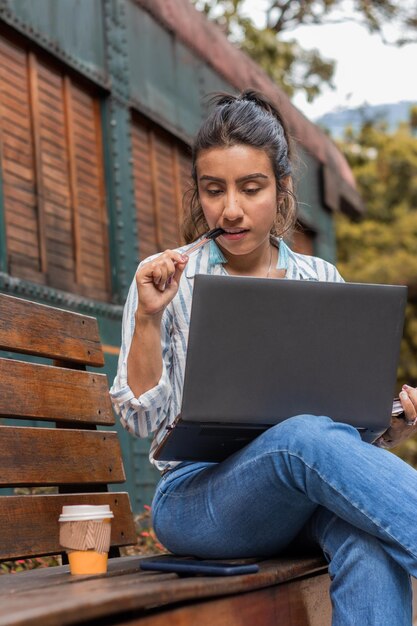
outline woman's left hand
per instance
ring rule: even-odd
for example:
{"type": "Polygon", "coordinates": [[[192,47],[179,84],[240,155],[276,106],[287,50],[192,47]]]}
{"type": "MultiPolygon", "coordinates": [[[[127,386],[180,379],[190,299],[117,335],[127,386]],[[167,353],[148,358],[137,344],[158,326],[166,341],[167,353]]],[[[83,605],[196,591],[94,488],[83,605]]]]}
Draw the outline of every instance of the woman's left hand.
{"type": "Polygon", "coordinates": [[[381,447],[388,448],[392,448],[402,443],[417,432],[417,389],[404,384],[399,397],[405,415],[399,418],[392,416],[390,427],[376,440],[375,444],[381,447]]]}

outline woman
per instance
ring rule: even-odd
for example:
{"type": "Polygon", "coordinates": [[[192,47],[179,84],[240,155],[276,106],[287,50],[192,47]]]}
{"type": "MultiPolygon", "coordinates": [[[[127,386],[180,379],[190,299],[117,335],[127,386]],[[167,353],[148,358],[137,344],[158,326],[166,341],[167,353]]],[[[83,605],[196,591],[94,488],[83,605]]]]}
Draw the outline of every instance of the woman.
{"type": "MultiPolygon", "coordinates": [[[[154,463],[164,473],[157,487],[153,505],[153,523],[159,539],[172,552],[210,558],[276,555],[297,537],[307,538],[320,545],[330,566],[333,625],[364,624],[398,626],[411,624],[411,591],[409,574],[417,575],[417,472],[380,446],[388,448],[416,432],[417,390],[406,386],[400,395],[405,419],[393,419],[392,425],[375,446],[362,442],[356,429],[325,417],[295,416],[272,428],[222,463],[154,463]]],[[[193,154],[194,192],[183,232],[188,243],[215,227],[226,231],[215,241],[203,246],[188,258],[186,246],[178,250],[168,250],[141,263],[129,293],[123,317],[123,339],[118,373],[111,392],[115,407],[126,430],[141,438],[155,432],[149,458],[180,410],[187,338],[194,277],[198,273],[238,275],[278,278],[343,281],[335,267],[322,260],[293,253],[281,238],[290,233],[296,217],[291,178],[291,151],[287,132],[278,111],[260,95],[248,90],[239,96],[218,96],[215,107],[197,134],[193,154]]]]}

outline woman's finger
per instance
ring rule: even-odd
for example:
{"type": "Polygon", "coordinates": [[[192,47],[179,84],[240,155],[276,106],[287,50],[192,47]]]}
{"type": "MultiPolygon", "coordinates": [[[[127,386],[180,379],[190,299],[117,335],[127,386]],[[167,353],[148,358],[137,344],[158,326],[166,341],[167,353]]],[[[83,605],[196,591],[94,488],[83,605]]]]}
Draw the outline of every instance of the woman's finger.
{"type": "Polygon", "coordinates": [[[400,394],[400,400],[404,410],[406,425],[415,425],[417,421],[417,399],[414,393],[411,394],[411,391],[416,391],[411,388],[404,386],[400,394]]]}
{"type": "Polygon", "coordinates": [[[150,268],[150,275],[152,279],[152,281],[156,286],[160,284],[162,279],[162,269],[160,264],[156,262],[153,262],[150,268]]]}
{"type": "Polygon", "coordinates": [[[417,388],[414,388],[408,385],[403,385],[403,391],[407,393],[410,400],[414,406],[414,407],[417,413],[417,388]]]}

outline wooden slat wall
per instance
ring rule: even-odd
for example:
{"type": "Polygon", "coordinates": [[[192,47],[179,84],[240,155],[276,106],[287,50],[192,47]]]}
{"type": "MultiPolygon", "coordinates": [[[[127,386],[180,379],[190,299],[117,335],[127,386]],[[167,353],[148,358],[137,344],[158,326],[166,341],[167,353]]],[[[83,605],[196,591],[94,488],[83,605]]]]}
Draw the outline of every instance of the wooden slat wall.
{"type": "Polygon", "coordinates": [[[33,52],[21,48],[6,38],[0,37],[0,117],[1,161],[3,176],[6,231],[9,270],[12,275],[103,300],[110,298],[107,229],[99,100],[33,52]]]}
{"type": "Polygon", "coordinates": [[[151,147],[149,131],[146,126],[138,124],[132,124],[132,153],[135,177],[135,183],[134,187],[139,236],[140,256],[141,260],[158,251],[159,247],[157,240],[157,230],[155,204],[153,195],[152,172],[150,153],[151,147]]]}
{"type": "Polygon", "coordinates": [[[192,185],[191,172],[191,152],[178,150],[179,161],[179,165],[181,181],[181,187],[184,194],[189,190],[192,185]]]}
{"type": "Polygon", "coordinates": [[[31,56],[31,77],[34,115],[35,143],[39,143],[39,155],[38,186],[41,192],[38,197],[40,216],[43,216],[46,255],[45,266],[49,284],[55,287],[62,287],[70,291],[75,291],[75,264],[73,224],[69,166],[66,136],[66,126],[65,105],[62,95],[62,77],[31,56]]]}
{"type": "Polygon", "coordinates": [[[72,131],[70,135],[73,139],[71,168],[74,173],[74,181],[73,200],[77,210],[77,242],[79,254],[77,260],[79,265],[78,274],[78,281],[85,289],[86,295],[104,300],[109,291],[109,282],[107,223],[102,155],[99,102],[94,98],[67,80],[70,107],[72,114],[72,131]]]}
{"type": "Polygon", "coordinates": [[[159,193],[162,245],[163,249],[172,248],[178,246],[178,219],[176,189],[176,183],[174,165],[174,146],[169,142],[164,134],[157,132],[155,135],[155,150],[157,173],[157,182],[159,193]]]}
{"type": "Polygon", "coordinates": [[[135,119],[132,125],[133,164],[135,185],[135,196],[139,236],[140,257],[141,261],[148,256],[164,249],[177,247],[181,244],[180,231],[180,224],[182,220],[182,196],[189,184],[191,160],[182,144],[174,138],[161,130],[142,121],[135,119]]]}
{"type": "Polygon", "coordinates": [[[27,55],[24,51],[0,37],[0,132],[1,162],[3,182],[9,267],[12,274],[44,283],[44,276],[42,272],[34,165],[35,161],[31,119],[30,94],[28,76],[27,55]]]}

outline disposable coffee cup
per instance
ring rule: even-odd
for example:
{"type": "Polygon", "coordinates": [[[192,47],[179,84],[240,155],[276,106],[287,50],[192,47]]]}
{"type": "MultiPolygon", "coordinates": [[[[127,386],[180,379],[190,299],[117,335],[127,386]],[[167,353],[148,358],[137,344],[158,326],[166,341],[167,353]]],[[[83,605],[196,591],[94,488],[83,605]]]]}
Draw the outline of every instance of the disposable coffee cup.
{"type": "Polygon", "coordinates": [[[114,516],[108,505],[69,505],[63,507],[59,520],[60,526],[60,545],[67,551],[71,574],[75,575],[86,574],[99,574],[106,573],[111,531],[111,520],[114,516]]]}

